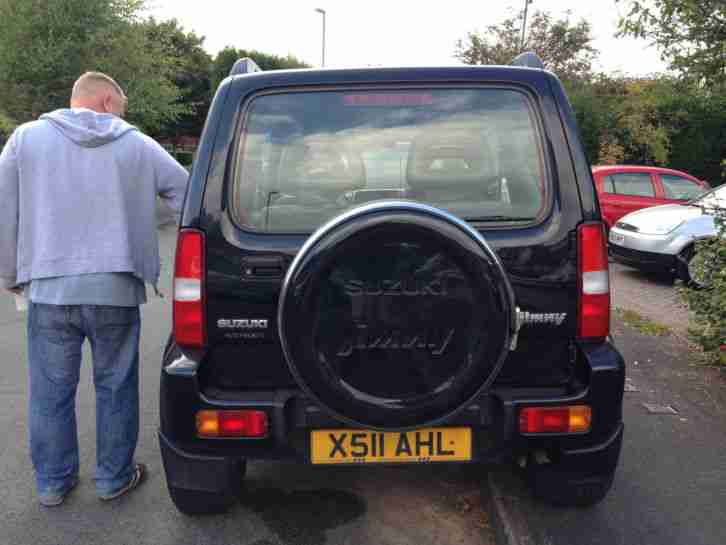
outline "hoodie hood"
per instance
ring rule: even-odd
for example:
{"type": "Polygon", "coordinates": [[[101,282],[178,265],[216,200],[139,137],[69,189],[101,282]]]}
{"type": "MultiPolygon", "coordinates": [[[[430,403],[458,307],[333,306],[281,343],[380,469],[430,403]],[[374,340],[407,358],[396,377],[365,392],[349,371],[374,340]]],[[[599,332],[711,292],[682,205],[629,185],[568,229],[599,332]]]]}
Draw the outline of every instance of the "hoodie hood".
{"type": "Polygon", "coordinates": [[[100,147],[116,140],[129,132],[137,129],[119,117],[105,113],[99,113],[83,108],[76,109],[61,109],[42,115],[39,119],[48,121],[52,126],[73,142],[81,146],[91,148],[100,147]]]}

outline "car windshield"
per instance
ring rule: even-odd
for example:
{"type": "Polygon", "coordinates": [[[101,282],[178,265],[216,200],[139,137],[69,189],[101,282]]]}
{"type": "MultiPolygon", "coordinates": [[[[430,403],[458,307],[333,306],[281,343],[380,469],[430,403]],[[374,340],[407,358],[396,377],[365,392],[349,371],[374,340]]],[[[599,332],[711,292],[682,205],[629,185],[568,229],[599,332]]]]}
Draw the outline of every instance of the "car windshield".
{"type": "Polygon", "coordinates": [[[726,185],[722,185],[699,197],[691,202],[696,205],[707,208],[715,208],[726,209],[726,185]]]}
{"type": "Polygon", "coordinates": [[[234,208],[239,222],[248,229],[265,232],[310,232],[349,207],[382,199],[409,199],[431,204],[470,221],[531,221],[542,215],[548,194],[540,136],[529,99],[520,91],[498,88],[293,92],[261,95],[251,101],[246,113],[235,172],[234,208]]]}

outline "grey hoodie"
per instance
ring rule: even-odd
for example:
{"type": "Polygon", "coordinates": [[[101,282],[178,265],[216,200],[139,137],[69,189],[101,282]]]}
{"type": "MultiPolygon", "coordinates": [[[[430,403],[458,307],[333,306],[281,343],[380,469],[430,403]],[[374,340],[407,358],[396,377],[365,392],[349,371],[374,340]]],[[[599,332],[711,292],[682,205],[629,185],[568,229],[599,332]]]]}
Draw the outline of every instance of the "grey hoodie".
{"type": "Polygon", "coordinates": [[[156,284],[160,267],[156,224],[156,195],[161,196],[176,214],[181,211],[188,174],[158,143],[118,117],[82,109],[62,109],[42,116],[39,120],[22,125],[12,134],[0,156],[0,287],[12,287],[35,279],[96,273],[129,272],[145,282],[156,284]]]}

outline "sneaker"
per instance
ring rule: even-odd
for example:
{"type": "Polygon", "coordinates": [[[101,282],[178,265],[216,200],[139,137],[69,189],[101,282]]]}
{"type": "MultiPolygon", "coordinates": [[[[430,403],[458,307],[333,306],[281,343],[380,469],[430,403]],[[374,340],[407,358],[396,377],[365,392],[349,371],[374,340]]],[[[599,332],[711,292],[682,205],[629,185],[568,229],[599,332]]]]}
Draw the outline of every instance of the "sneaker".
{"type": "Polygon", "coordinates": [[[72,490],[75,489],[79,481],[78,477],[74,477],[67,489],[62,492],[48,492],[39,494],[39,502],[45,507],[53,507],[61,505],[72,490]]]}
{"type": "Polygon", "coordinates": [[[104,501],[108,501],[116,499],[135,489],[145,481],[147,470],[146,466],[138,462],[135,466],[134,472],[130,481],[124,486],[115,492],[99,495],[100,500],[104,501]]]}

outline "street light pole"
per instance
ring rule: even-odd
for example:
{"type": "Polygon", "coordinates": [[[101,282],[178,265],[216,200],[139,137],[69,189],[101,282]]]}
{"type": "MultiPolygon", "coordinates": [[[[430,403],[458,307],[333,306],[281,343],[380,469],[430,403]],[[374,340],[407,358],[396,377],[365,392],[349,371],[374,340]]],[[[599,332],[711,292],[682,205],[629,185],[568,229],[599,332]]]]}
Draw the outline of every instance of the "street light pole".
{"type": "Polygon", "coordinates": [[[528,5],[534,0],[525,0],[524,12],[522,28],[521,36],[520,51],[521,53],[524,49],[525,37],[526,30],[526,26],[528,10],[528,5]]]}
{"type": "Polygon", "coordinates": [[[326,29],[326,11],[320,8],[316,8],[315,11],[322,14],[322,67],[326,66],[325,65],[325,51],[326,29]]]}

